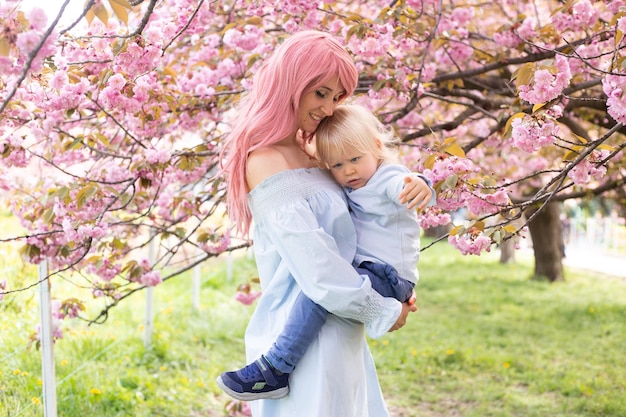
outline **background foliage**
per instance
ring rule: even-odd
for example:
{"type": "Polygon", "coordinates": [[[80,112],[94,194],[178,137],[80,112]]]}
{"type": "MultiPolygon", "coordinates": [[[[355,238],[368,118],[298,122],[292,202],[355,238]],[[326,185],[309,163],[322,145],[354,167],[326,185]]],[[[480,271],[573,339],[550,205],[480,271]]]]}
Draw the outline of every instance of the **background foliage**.
{"type": "MultiPolygon", "coordinates": [[[[495,256],[464,258],[448,245],[437,245],[422,258],[419,288],[419,312],[411,316],[406,328],[370,343],[387,401],[394,417],[487,417],[617,417],[626,414],[626,365],[622,347],[626,342],[626,283],[620,279],[571,271],[568,282],[553,284],[528,280],[533,268],[527,261],[507,266],[499,264],[495,256]]],[[[96,329],[74,321],[55,346],[60,416],[160,416],[177,417],[226,415],[227,398],[213,382],[218,373],[241,365],[244,359],[243,332],[252,309],[235,301],[232,296],[239,286],[255,276],[254,262],[245,255],[234,264],[232,281],[227,281],[225,262],[215,260],[203,266],[200,310],[192,308],[189,273],[156,289],[157,312],[152,346],[146,350],[143,344],[143,296],[114,310],[109,321],[96,329]]],[[[25,293],[18,306],[0,305],[0,335],[4,354],[0,357],[0,414],[11,416],[41,416],[40,351],[23,349],[31,328],[37,320],[36,300],[25,293]]],[[[54,280],[53,287],[76,291],[75,286],[54,280]]]]}
{"type": "MultiPolygon", "coordinates": [[[[230,130],[229,117],[241,96],[254,82],[254,75],[266,56],[291,32],[311,28],[332,32],[346,44],[361,74],[355,100],[368,106],[401,137],[406,165],[431,177],[439,194],[438,206],[422,215],[422,227],[447,226],[449,241],[465,254],[479,254],[499,243],[518,240],[529,225],[540,254],[534,275],[563,280],[559,243],[560,235],[559,212],[550,203],[576,198],[603,196],[613,202],[623,218],[624,184],[624,124],[626,112],[624,54],[626,21],[624,1],[468,1],[463,3],[439,0],[366,1],[158,1],[92,0],[73,9],[68,0],[47,17],[38,6],[27,11],[18,0],[1,4],[0,79],[0,186],[25,229],[22,234],[2,236],[0,242],[20,241],[22,257],[35,265],[46,257],[51,263],[51,276],[72,269],[77,286],[88,286],[106,303],[91,319],[100,322],[111,308],[146,286],[154,286],[226,250],[249,244],[230,234],[229,220],[224,217],[222,178],[214,178],[223,137],[230,130]],[[148,254],[151,244],[159,248],[153,259],[148,254]]],[[[21,290],[19,283],[1,281],[0,297],[21,290]]],[[[65,315],[82,314],[79,299],[65,315]]]]}

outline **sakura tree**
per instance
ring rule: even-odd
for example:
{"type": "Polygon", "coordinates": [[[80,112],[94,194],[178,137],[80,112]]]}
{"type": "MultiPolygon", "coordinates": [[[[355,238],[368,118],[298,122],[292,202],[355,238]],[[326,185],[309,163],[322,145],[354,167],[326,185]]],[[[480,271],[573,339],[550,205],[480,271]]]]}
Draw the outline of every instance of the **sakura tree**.
{"type": "MultiPolygon", "coordinates": [[[[34,264],[48,258],[54,274],[68,270],[107,302],[98,320],[104,318],[109,308],[146,286],[153,286],[223,252],[250,245],[248,241],[232,234],[223,207],[224,190],[217,159],[233,107],[251,84],[261,61],[290,33],[309,28],[324,30],[341,37],[353,55],[361,75],[355,100],[371,108],[402,137],[403,162],[433,179],[438,193],[438,206],[420,215],[424,228],[452,223],[451,213],[464,208],[468,219],[452,225],[447,239],[465,254],[480,254],[496,244],[520,239],[529,227],[536,251],[536,273],[552,280],[563,279],[559,242],[558,201],[602,195],[624,202],[626,95],[625,41],[626,1],[463,1],[408,0],[400,1],[166,1],[90,0],[72,23],[58,24],[70,1],[66,0],[56,16],[49,18],[38,8],[23,12],[19,2],[7,1],[0,6],[0,67],[0,187],[27,232],[21,236],[2,236],[1,242],[20,240],[24,259],[34,264]],[[160,248],[157,260],[150,263],[145,250],[153,242],[160,248]]],[[[19,290],[2,281],[0,296],[19,290]]],[[[80,307],[66,310],[78,315],[80,307]]]]}

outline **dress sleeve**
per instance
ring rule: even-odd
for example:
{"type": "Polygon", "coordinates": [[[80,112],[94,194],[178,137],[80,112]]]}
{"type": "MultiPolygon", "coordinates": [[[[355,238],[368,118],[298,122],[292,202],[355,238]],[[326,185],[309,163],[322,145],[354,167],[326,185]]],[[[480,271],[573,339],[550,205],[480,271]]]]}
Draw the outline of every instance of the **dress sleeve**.
{"type": "Polygon", "coordinates": [[[393,326],[400,314],[402,308],[401,303],[392,298],[385,298],[372,289],[370,281],[362,277],[356,272],[351,264],[352,259],[346,259],[346,251],[339,247],[335,239],[354,239],[354,229],[347,213],[350,228],[344,227],[345,221],[330,218],[329,223],[321,225],[319,217],[314,213],[324,213],[324,210],[333,210],[333,206],[324,207],[324,198],[317,201],[304,200],[284,206],[279,209],[266,214],[262,220],[265,232],[271,235],[272,241],[284,262],[305,295],[331,313],[340,317],[351,319],[364,323],[369,336],[373,338],[381,337],[393,326]],[[321,204],[313,210],[311,204],[321,204]]]}

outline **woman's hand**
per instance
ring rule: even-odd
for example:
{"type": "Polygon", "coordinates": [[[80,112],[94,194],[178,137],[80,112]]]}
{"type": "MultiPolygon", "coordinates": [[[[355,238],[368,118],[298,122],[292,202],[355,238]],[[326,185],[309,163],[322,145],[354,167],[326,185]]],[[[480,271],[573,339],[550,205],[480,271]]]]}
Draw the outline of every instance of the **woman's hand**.
{"type": "Polygon", "coordinates": [[[298,128],[296,135],[296,140],[298,144],[308,157],[312,159],[317,159],[316,154],[315,135],[304,132],[298,128]]]}
{"type": "Polygon", "coordinates": [[[420,210],[424,209],[428,204],[432,197],[432,191],[424,179],[416,175],[412,174],[406,176],[404,180],[405,184],[399,195],[399,199],[402,204],[406,204],[409,209],[416,207],[420,210]]]}
{"type": "Polygon", "coordinates": [[[408,317],[408,313],[415,312],[419,309],[416,304],[416,295],[414,291],[410,299],[406,302],[402,303],[402,311],[395,324],[390,328],[389,332],[392,332],[401,328],[405,325],[408,317]]]}

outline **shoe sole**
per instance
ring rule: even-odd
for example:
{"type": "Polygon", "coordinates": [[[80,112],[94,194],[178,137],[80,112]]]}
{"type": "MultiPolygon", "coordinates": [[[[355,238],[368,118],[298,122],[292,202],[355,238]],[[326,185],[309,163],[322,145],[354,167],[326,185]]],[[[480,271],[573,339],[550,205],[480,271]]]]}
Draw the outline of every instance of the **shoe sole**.
{"type": "Polygon", "coordinates": [[[245,401],[252,401],[262,399],[279,399],[285,397],[289,392],[289,388],[288,386],[271,391],[266,392],[252,393],[247,393],[249,392],[242,393],[234,391],[225,385],[220,374],[216,379],[216,382],[223,391],[230,396],[238,400],[245,401]]]}

